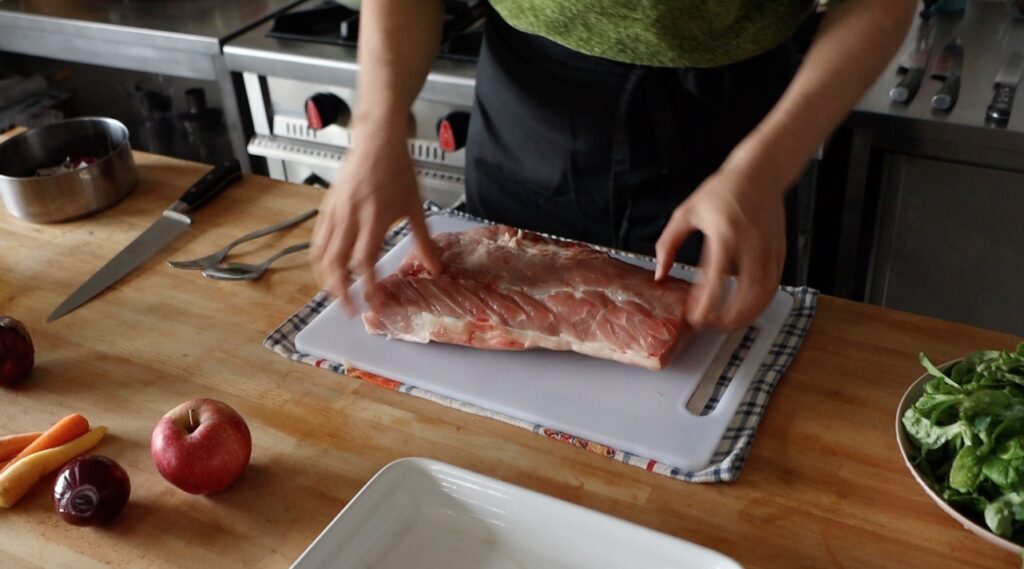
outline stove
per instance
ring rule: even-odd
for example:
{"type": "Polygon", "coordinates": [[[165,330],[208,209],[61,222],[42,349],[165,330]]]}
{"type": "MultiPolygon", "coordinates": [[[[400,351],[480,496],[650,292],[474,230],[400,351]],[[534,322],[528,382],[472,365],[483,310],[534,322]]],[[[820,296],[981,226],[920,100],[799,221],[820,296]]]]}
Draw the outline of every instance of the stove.
{"type": "MultiPolygon", "coordinates": [[[[336,175],[338,165],[352,145],[350,119],[356,96],[358,13],[334,2],[314,0],[297,4],[274,19],[228,42],[223,49],[228,68],[241,74],[255,133],[248,143],[249,154],[265,159],[269,175],[277,179],[326,187],[336,175]]],[[[464,194],[464,147],[475,82],[476,62],[482,40],[485,4],[478,0],[448,0],[445,4],[445,27],[440,52],[409,114],[409,151],[417,171],[422,197],[448,205],[458,204],[464,194]]]]}
{"type": "MultiPolygon", "coordinates": [[[[277,39],[314,42],[352,47],[357,46],[359,27],[359,12],[330,1],[321,4],[304,7],[276,17],[267,35],[277,39]]],[[[448,1],[445,8],[443,39],[439,51],[439,57],[453,60],[476,61],[479,53],[483,37],[483,24],[486,5],[482,2],[448,1]]]]}

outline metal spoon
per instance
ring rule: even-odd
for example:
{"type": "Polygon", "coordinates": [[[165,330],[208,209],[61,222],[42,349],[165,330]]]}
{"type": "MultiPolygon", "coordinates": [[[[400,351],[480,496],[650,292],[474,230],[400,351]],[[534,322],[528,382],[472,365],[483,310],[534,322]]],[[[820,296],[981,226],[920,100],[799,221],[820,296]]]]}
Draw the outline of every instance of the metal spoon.
{"type": "Polygon", "coordinates": [[[251,232],[233,241],[220,250],[206,256],[191,260],[177,261],[168,261],[169,265],[177,269],[200,270],[212,267],[222,262],[229,252],[236,246],[242,243],[297,225],[318,214],[318,209],[314,209],[274,225],[251,232]]]}
{"type": "Polygon", "coordinates": [[[260,278],[267,270],[271,264],[281,257],[310,248],[310,242],[303,242],[286,248],[276,253],[259,264],[235,263],[229,263],[207,268],[202,271],[203,275],[210,278],[222,280],[254,280],[260,278]]]}

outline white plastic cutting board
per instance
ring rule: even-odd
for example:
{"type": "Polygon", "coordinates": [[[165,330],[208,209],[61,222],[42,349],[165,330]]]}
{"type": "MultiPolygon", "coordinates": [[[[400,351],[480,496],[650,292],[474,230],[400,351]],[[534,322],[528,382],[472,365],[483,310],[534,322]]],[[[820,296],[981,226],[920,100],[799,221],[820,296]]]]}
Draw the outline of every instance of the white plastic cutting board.
{"type": "MultiPolygon", "coordinates": [[[[359,317],[349,318],[336,300],[296,336],[297,351],[390,378],[442,395],[686,470],[697,470],[707,465],[729,423],[791,309],[794,299],[781,290],[753,325],[759,329],[754,343],[714,411],[702,417],[687,410],[686,404],[706,373],[710,377],[720,374],[720,364],[708,373],[720,350],[722,362],[735,343],[726,341],[726,334],[703,332],[687,345],[669,367],[657,372],[568,352],[536,350],[518,352],[492,351],[436,343],[418,344],[367,334],[359,317]]],[[[414,242],[406,237],[376,264],[379,279],[393,272],[409,252],[414,242]]],[[[481,224],[453,217],[436,216],[427,220],[431,234],[470,229],[481,224]]],[[[674,269],[672,275],[694,281],[693,270],[674,269]]],[[[355,283],[350,290],[354,298],[361,298],[361,283],[355,283]]],[[[624,261],[650,268],[645,262],[622,256],[624,261]]]]}

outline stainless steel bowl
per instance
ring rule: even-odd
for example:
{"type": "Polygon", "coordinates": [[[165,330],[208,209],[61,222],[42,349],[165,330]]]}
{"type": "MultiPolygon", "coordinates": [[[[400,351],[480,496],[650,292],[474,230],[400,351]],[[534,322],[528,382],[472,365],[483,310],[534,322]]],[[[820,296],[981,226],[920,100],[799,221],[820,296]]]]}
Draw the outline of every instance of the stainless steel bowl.
{"type": "Polygon", "coordinates": [[[0,196],[10,214],[30,222],[51,223],[75,219],[100,211],[118,202],[133,190],[138,180],[129,142],[128,129],[121,123],[110,118],[87,117],[67,120],[27,131],[0,144],[0,196]],[[98,157],[97,161],[80,169],[47,176],[36,176],[37,170],[59,165],[69,157],[75,159],[89,156],[98,157]]]}

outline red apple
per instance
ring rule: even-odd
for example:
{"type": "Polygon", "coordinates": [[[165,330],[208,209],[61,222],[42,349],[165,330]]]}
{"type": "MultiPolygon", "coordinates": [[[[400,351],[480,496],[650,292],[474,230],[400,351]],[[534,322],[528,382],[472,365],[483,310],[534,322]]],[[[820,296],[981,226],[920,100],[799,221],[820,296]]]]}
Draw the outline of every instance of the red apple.
{"type": "Polygon", "coordinates": [[[176,407],[163,416],[154,429],[151,440],[151,457],[157,469],[166,480],[184,491],[195,494],[210,494],[224,490],[240,477],[251,457],[251,434],[242,416],[225,403],[210,399],[194,399],[176,407]]]}

